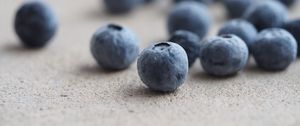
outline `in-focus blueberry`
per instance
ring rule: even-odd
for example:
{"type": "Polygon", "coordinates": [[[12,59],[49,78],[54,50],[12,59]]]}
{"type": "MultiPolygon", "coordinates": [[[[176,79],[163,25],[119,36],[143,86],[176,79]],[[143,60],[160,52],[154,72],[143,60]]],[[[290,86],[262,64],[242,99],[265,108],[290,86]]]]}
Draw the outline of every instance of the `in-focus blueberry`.
{"type": "Polygon", "coordinates": [[[172,34],[176,31],[179,30],[186,30],[194,33],[198,35],[201,40],[207,33],[209,29],[211,22],[211,18],[208,11],[206,6],[198,2],[190,1],[184,1],[186,2],[181,2],[174,7],[169,15],[167,23],[169,33],[172,34]]]}
{"type": "Polygon", "coordinates": [[[185,1],[194,1],[206,4],[210,4],[214,1],[212,0],[173,0],[175,4],[176,3],[177,3],[185,1]]]}
{"type": "MultiPolygon", "coordinates": [[[[298,51],[299,49],[300,41],[300,19],[298,19],[296,20],[290,21],[286,23],[285,22],[284,29],[285,29],[293,35],[297,42],[298,47],[298,51]]],[[[299,51],[298,52],[298,56],[300,55],[300,51],[299,51]]]]}
{"type": "Polygon", "coordinates": [[[162,42],[164,43],[160,43],[152,45],[144,49],[142,53],[140,55],[138,59],[137,65],[138,73],[143,83],[149,87],[151,89],[156,91],[169,92],[174,91],[180,86],[183,84],[187,76],[188,72],[188,60],[187,55],[183,48],[179,45],[175,43],[169,42],[162,42]]]}
{"type": "Polygon", "coordinates": [[[44,46],[52,39],[55,34],[57,30],[58,26],[58,21],[50,7],[47,4],[40,1],[29,1],[31,2],[26,2],[17,10],[14,25],[15,31],[18,36],[25,46],[33,48],[39,48],[44,46]]]}
{"type": "Polygon", "coordinates": [[[279,2],[272,0],[267,0],[257,4],[249,9],[247,11],[244,16],[245,19],[251,23],[256,27],[258,31],[260,31],[267,28],[277,27],[281,27],[287,19],[288,15],[287,8],[279,2]]]}
{"type": "Polygon", "coordinates": [[[244,68],[247,62],[249,53],[246,45],[244,41],[235,35],[229,34],[226,35],[221,35],[220,37],[216,37],[208,40],[203,44],[201,48],[200,59],[203,69],[209,74],[215,76],[227,76],[235,74],[244,68]]]}
{"type": "Polygon", "coordinates": [[[285,30],[278,28],[269,28],[271,29],[266,29],[259,33],[257,37],[253,43],[251,48],[253,56],[255,60],[258,67],[265,70],[273,70],[271,71],[283,70],[287,68],[296,58],[297,54],[297,44],[295,39],[290,33],[285,30]]]}
{"type": "Polygon", "coordinates": [[[110,24],[103,27],[99,28],[93,36],[91,42],[91,46],[90,46],[92,54],[100,66],[101,66],[105,69],[112,70],[120,70],[124,69],[128,67],[134,62],[138,55],[139,51],[139,44],[137,39],[135,35],[132,31],[127,28],[114,24],[110,24]]]}
{"type": "Polygon", "coordinates": [[[238,18],[242,17],[247,10],[248,9],[255,4],[254,0],[224,0],[224,4],[227,11],[228,16],[231,18],[238,18]]]}
{"type": "Polygon", "coordinates": [[[191,32],[182,30],[178,30],[172,35],[169,41],[174,42],[178,44],[183,47],[187,54],[189,63],[189,67],[191,67],[199,56],[200,48],[200,41],[201,41],[197,35],[191,32]]]}
{"type": "Polygon", "coordinates": [[[104,0],[104,4],[106,8],[108,11],[109,12],[113,14],[120,14],[127,13],[134,9],[135,8],[143,2],[143,0],[104,0]]]}
{"type": "Polygon", "coordinates": [[[218,35],[229,34],[233,34],[239,37],[246,42],[246,43],[249,48],[251,44],[255,38],[257,34],[257,31],[255,27],[250,23],[244,20],[240,19],[235,19],[230,21],[229,21],[223,25],[219,31],[218,35]]]}

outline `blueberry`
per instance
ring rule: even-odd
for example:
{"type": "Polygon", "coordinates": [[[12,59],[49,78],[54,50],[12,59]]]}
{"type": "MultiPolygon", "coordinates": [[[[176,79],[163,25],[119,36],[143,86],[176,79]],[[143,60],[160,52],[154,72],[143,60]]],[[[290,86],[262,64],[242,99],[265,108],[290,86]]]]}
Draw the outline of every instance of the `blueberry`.
{"type": "Polygon", "coordinates": [[[151,89],[155,91],[168,92],[175,91],[177,88],[183,84],[187,76],[188,72],[188,60],[187,55],[183,48],[179,45],[175,43],[169,42],[162,42],[164,43],[160,43],[152,45],[143,50],[138,59],[137,65],[138,73],[143,83],[146,85],[151,89]]]}
{"type": "Polygon", "coordinates": [[[240,19],[236,19],[229,21],[223,25],[223,26],[219,31],[218,35],[229,34],[233,34],[239,37],[246,42],[246,43],[249,48],[251,44],[255,38],[257,34],[257,31],[255,27],[250,23],[244,20],[240,19]]]}
{"type": "Polygon", "coordinates": [[[191,67],[194,63],[198,57],[199,56],[200,48],[200,41],[199,37],[195,34],[191,32],[182,30],[178,30],[171,36],[170,41],[178,44],[183,47],[187,54],[189,63],[189,67],[191,67]]]}
{"type": "Polygon", "coordinates": [[[282,26],[283,24],[286,20],[288,16],[287,9],[285,6],[278,2],[276,1],[269,0],[262,2],[253,7],[252,7],[245,13],[244,18],[254,25],[257,29],[259,31],[260,31],[267,28],[278,27],[282,26]]]}
{"type": "Polygon", "coordinates": [[[104,5],[105,3],[106,8],[108,11],[109,12],[113,14],[120,14],[127,13],[131,11],[139,5],[142,1],[143,0],[104,0],[104,5]]]}
{"type": "Polygon", "coordinates": [[[269,28],[271,29],[266,29],[259,33],[257,37],[251,47],[252,53],[258,67],[265,70],[273,70],[271,71],[283,70],[287,68],[296,58],[297,52],[297,44],[295,39],[290,33],[285,30],[278,28],[269,28]]]}
{"type": "Polygon", "coordinates": [[[288,7],[289,7],[296,3],[298,1],[296,0],[277,0],[279,1],[288,7]]]}
{"type": "Polygon", "coordinates": [[[110,24],[105,26],[98,29],[97,31],[93,36],[91,42],[91,50],[92,54],[100,66],[101,66],[105,69],[112,70],[120,70],[124,69],[128,67],[134,62],[137,57],[139,52],[139,48],[138,41],[136,37],[132,31],[124,27],[114,24],[110,24]]]}
{"type": "Polygon", "coordinates": [[[177,3],[185,1],[194,1],[206,4],[210,4],[214,1],[212,0],[173,0],[175,4],[176,3],[177,3]]]}
{"type": "MultiPolygon", "coordinates": [[[[300,19],[298,19],[296,20],[290,21],[285,24],[284,27],[284,28],[292,34],[295,38],[299,47],[300,43],[300,19]]],[[[300,56],[300,51],[298,51],[298,56],[300,56]]]]}
{"type": "Polygon", "coordinates": [[[186,30],[194,33],[198,35],[200,38],[201,39],[206,35],[209,29],[211,22],[211,18],[207,9],[206,6],[200,3],[191,1],[187,1],[185,2],[181,2],[174,7],[171,12],[168,18],[168,30],[170,34],[173,34],[175,31],[180,30],[186,30]]]}
{"type": "Polygon", "coordinates": [[[25,46],[33,48],[39,48],[45,46],[53,37],[54,36],[58,26],[58,22],[54,14],[49,6],[42,2],[38,1],[30,1],[32,2],[27,2],[25,3],[17,10],[14,25],[15,31],[18,36],[25,46]]]}
{"type": "Polygon", "coordinates": [[[148,3],[152,3],[156,0],[143,0],[143,3],[148,4],[148,3]]]}
{"type": "Polygon", "coordinates": [[[235,35],[229,34],[226,35],[221,35],[223,36],[213,38],[208,40],[203,44],[201,48],[200,59],[203,69],[209,74],[215,76],[227,76],[235,74],[244,68],[247,62],[249,53],[246,45],[245,42],[235,35]]]}
{"type": "Polygon", "coordinates": [[[224,0],[224,4],[227,11],[229,17],[232,18],[239,18],[243,16],[243,15],[246,11],[248,9],[252,6],[253,6],[255,2],[253,1],[255,0],[224,0]]]}

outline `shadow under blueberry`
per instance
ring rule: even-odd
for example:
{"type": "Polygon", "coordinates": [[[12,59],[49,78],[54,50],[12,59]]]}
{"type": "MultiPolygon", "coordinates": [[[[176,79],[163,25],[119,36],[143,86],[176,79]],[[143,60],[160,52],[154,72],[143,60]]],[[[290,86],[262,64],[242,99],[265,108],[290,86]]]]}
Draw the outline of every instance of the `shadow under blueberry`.
{"type": "Polygon", "coordinates": [[[90,65],[86,65],[88,64],[82,65],[79,67],[79,72],[85,74],[95,74],[93,75],[97,74],[95,75],[102,74],[111,75],[111,74],[123,72],[125,70],[111,70],[105,69],[101,67],[95,63],[96,64],[90,65]]]}
{"type": "Polygon", "coordinates": [[[264,75],[277,74],[285,72],[287,70],[264,70],[260,68],[254,64],[250,64],[245,68],[244,72],[252,74],[264,75]]]}
{"type": "Polygon", "coordinates": [[[127,97],[134,98],[160,98],[168,96],[176,95],[180,90],[181,89],[176,90],[172,92],[166,92],[154,91],[145,86],[144,86],[140,83],[133,87],[134,86],[127,86],[122,88],[121,91],[122,92],[124,93],[124,97],[129,98],[127,97]]]}
{"type": "Polygon", "coordinates": [[[5,52],[12,54],[16,54],[20,55],[26,53],[35,53],[43,51],[46,47],[38,48],[32,48],[19,43],[13,42],[9,42],[9,44],[4,45],[2,49],[5,52]]]}
{"type": "Polygon", "coordinates": [[[225,76],[216,76],[205,73],[207,72],[201,71],[190,75],[190,78],[199,80],[204,81],[214,81],[219,82],[227,80],[235,79],[238,78],[239,73],[237,73],[225,76]]]}

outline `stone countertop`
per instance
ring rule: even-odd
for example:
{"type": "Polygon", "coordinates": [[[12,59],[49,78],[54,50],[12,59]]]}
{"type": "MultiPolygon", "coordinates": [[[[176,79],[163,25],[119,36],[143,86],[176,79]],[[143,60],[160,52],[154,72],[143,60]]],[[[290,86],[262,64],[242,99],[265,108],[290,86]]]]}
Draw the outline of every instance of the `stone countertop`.
{"type": "MultiPolygon", "coordinates": [[[[169,6],[168,1],[160,1],[155,4],[139,8],[131,14],[118,16],[113,16],[106,14],[99,0],[78,0],[74,1],[64,0],[49,0],[49,3],[55,10],[60,22],[59,32],[49,46],[41,50],[30,50],[23,47],[15,35],[13,28],[14,13],[23,0],[0,0],[0,103],[0,126],[15,126],[19,125],[26,126],[86,126],[90,125],[113,126],[138,126],[142,125],[149,126],[163,126],[167,125],[178,126],[193,126],[197,125],[210,126],[300,126],[300,59],[291,65],[288,70],[274,73],[261,71],[255,67],[255,63],[251,59],[246,69],[237,75],[229,78],[216,78],[206,75],[201,68],[199,61],[190,69],[188,81],[178,91],[168,94],[160,94],[149,91],[142,83],[137,74],[136,63],[126,70],[117,72],[107,72],[98,67],[90,53],[89,46],[91,37],[98,27],[111,22],[117,23],[128,27],[138,34],[141,44],[141,49],[154,42],[167,40],[168,36],[166,29],[166,18],[169,6]]],[[[221,5],[217,4],[209,7],[214,16],[215,22],[208,36],[213,36],[225,19],[224,11],[221,5]]],[[[299,4],[291,10],[290,18],[300,17],[300,6],[299,4]]]]}

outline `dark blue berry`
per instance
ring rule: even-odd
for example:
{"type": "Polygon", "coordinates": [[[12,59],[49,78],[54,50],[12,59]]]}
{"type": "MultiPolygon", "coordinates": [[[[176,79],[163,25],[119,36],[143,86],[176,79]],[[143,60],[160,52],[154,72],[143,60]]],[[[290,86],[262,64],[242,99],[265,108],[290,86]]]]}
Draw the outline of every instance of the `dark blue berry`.
{"type": "Polygon", "coordinates": [[[16,33],[19,37],[25,46],[26,46],[34,48],[39,48],[45,46],[53,37],[54,36],[58,26],[58,22],[55,16],[50,7],[44,3],[39,1],[30,1],[32,2],[27,2],[22,5],[18,10],[16,14],[14,25],[14,26],[16,33]]]}
{"type": "Polygon", "coordinates": [[[297,44],[295,39],[290,33],[285,30],[278,28],[269,28],[271,29],[266,29],[259,33],[257,37],[251,47],[252,53],[258,67],[265,70],[283,70],[287,68],[296,58],[297,52],[297,44]]]}
{"type": "Polygon", "coordinates": [[[234,20],[228,21],[228,22],[223,25],[223,26],[219,31],[218,35],[229,34],[233,34],[239,37],[246,42],[246,43],[249,48],[251,44],[255,38],[257,34],[257,31],[254,26],[250,23],[244,20],[240,19],[236,19],[234,20]]]}
{"type": "Polygon", "coordinates": [[[177,3],[185,1],[194,1],[206,4],[210,4],[214,1],[212,0],[173,0],[175,4],[176,3],[177,3]]]}
{"type": "Polygon", "coordinates": [[[257,29],[259,31],[260,31],[267,28],[277,27],[281,27],[287,19],[288,16],[287,9],[285,6],[280,3],[276,1],[270,0],[266,0],[268,1],[264,1],[257,5],[252,7],[245,13],[244,18],[254,25],[257,29]]]}
{"type": "MultiPolygon", "coordinates": [[[[290,21],[285,24],[284,27],[284,28],[294,36],[297,42],[298,48],[300,44],[300,19],[298,19],[296,20],[290,21]]],[[[298,51],[298,56],[300,55],[300,51],[298,51]]]]}
{"type": "Polygon", "coordinates": [[[143,2],[146,4],[151,3],[157,0],[143,0],[143,2]]]}
{"type": "Polygon", "coordinates": [[[192,1],[188,1],[184,2],[181,2],[174,7],[171,12],[168,18],[168,24],[167,22],[169,34],[173,34],[175,31],[180,30],[184,30],[192,32],[198,35],[200,38],[201,39],[206,35],[209,29],[211,22],[211,18],[207,9],[206,6],[200,3],[192,1]]]}
{"type": "Polygon", "coordinates": [[[215,76],[227,76],[235,74],[244,68],[247,62],[249,53],[246,45],[245,42],[235,35],[229,34],[226,35],[221,35],[223,36],[213,38],[208,40],[203,44],[201,48],[200,59],[203,69],[209,74],[215,76]]]}
{"type": "Polygon", "coordinates": [[[199,56],[200,48],[200,41],[201,41],[197,35],[191,32],[182,30],[178,30],[171,36],[170,41],[178,44],[183,47],[187,54],[189,63],[189,67],[191,67],[194,63],[198,57],[199,56]]]}
{"type": "Polygon", "coordinates": [[[157,91],[167,92],[174,91],[180,86],[183,84],[187,76],[188,72],[188,60],[187,55],[183,48],[179,45],[175,43],[169,42],[163,42],[165,43],[160,43],[152,45],[143,50],[138,59],[137,65],[138,73],[140,77],[144,84],[148,86],[151,89],[157,91]]]}
{"type": "Polygon", "coordinates": [[[288,7],[289,7],[295,4],[298,0],[277,0],[279,1],[288,7]]]}
{"type": "Polygon", "coordinates": [[[124,69],[128,67],[134,62],[138,55],[139,51],[139,44],[137,39],[133,32],[126,28],[118,25],[112,24],[110,24],[103,27],[99,28],[95,34],[93,36],[91,43],[91,50],[92,54],[100,66],[101,66],[105,69],[112,70],[120,70],[124,69]]]}
{"type": "Polygon", "coordinates": [[[143,0],[104,0],[104,2],[105,6],[108,11],[109,12],[113,14],[120,14],[127,13],[131,11],[139,5],[142,1],[143,0]]]}
{"type": "Polygon", "coordinates": [[[227,11],[228,16],[231,18],[238,18],[242,17],[247,10],[248,9],[255,4],[254,0],[224,0],[224,4],[227,11]]]}

